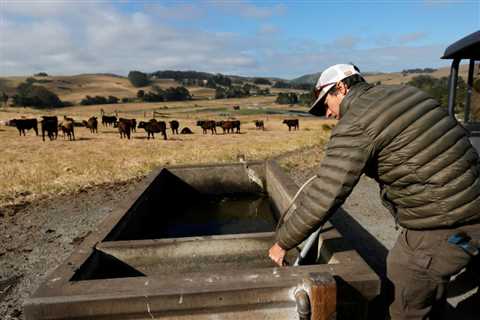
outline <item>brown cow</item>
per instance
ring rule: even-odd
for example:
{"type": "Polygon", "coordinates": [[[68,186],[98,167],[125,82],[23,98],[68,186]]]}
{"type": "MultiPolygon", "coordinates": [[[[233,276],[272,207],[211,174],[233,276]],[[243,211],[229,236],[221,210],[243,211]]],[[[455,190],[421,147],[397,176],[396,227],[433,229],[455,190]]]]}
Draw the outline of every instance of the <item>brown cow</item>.
{"type": "Polygon", "coordinates": [[[75,140],[74,129],[74,122],[69,120],[65,120],[61,122],[58,127],[62,132],[63,133],[63,137],[65,140],[65,136],[66,134],[68,138],[71,142],[71,140],[75,140]]]}
{"type": "Polygon", "coordinates": [[[282,123],[286,124],[288,127],[289,131],[291,131],[292,126],[294,129],[295,130],[299,129],[299,120],[297,119],[285,119],[282,123]]]}
{"type": "Polygon", "coordinates": [[[154,133],[162,133],[164,140],[167,140],[166,127],[166,123],[163,121],[158,121],[154,119],[152,119],[148,122],[144,122],[144,121],[139,122],[138,128],[143,128],[147,133],[147,139],[150,139],[150,134],[152,137],[153,140],[154,138],[154,133]]]}
{"type": "Polygon", "coordinates": [[[19,132],[20,137],[21,136],[23,132],[24,137],[26,135],[26,131],[32,129],[34,130],[37,136],[38,136],[38,124],[37,119],[13,119],[9,121],[9,125],[11,126],[15,126],[19,132]]]}
{"type": "Polygon", "coordinates": [[[257,129],[265,130],[264,125],[264,121],[262,120],[256,120],[254,121],[256,128],[257,129]]]}
{"type": "Polygon", "coordinates": [[[58,138],[58,118],[55,116],[42,116],[41,124],[42,136],[42,140],[45,141],[45,132],[47,132],[48,137],[51,141],[58,138]]]}
{"type": "Polygon", "coordinates": [[[207,132],[207,130],[211,130],[212,135],[213,134],[216,134],[216,122],[212,120],[200,120],[198,121],[197,122],[197,126],[199,126],[203,129],[203,133],[206,134],[207,132]]]}
{"type": "Polygon", "coordinates": [[[87,122],[84,119],[83,123],[86,128],[90,129],[90,132],[93,133],[98,133],[98,122],[97,117],[90,117],[87,122]]]}
{"type": "MultiPolygon", "coordinates": [[[[131,132],[136,132],[136,125],[137,127],[136,119],[119,118],[118,122],[128,122],[130,124],[130,128],[131,132]]],[[[114,127],[118,126],[116,125],[118,124],[114,124],[114,127]]]]}

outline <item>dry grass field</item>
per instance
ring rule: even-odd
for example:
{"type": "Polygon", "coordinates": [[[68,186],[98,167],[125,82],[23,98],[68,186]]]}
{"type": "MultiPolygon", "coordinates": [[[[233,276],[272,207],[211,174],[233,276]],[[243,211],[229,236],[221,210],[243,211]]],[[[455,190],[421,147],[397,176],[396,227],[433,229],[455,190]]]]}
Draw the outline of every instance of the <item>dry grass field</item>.
{"type": "MultiPolygon", "coordinates": [[[[120,116],[134,117],[139,121],[151,119],[151,110],[163,110],[162,120],[178,119],[180,123],[180,129],[187,126],[194,131],[194,135],[173,135],[168,130],[168,140],[164,141],[159,134],[154,140],[147,140],[143,129],[138,129],[131,140],[121,139],[116,128],[104,128],[99,125],[99,134],[91,134],[88,129],[80,127],[75,128],[76,141],[64,140],[61,135],[56,141],[42,141],[41,136],[36,137],[33,130],[28,131],[26,136],[19,136],[16,127],[0,126],[0,201],[0,206],[9,206],[66,193],[75,193],[91,186],[122,182],[145,176],[154,168],[159,166],[214,162],[225,162],[236,161],[237,154],[244,154],[247,159],[254,160],[267,159],[283,153],[315,146],[321,150],[330,132],[329,125],[334,121],[311,118],[300,118],[300,131],[290,131],[281,121],[288,116],[261,114],[260,106],[276,109],[286,108],[273,104],[274,97],[254,97],[246,99],[237,99],[202,101],[201,107],[195,101],[169,103],[166,110],[164,104],[126,104],[94,106],[81,106],[59,109],[47,112],[26,108],[15,108],[3,109],[0,113],[0,120],[6,120],[22,116],[40,119],[41,115],[71,116],[77,121],[83,120],[93,115],[100,117],[100,107],[109,112],[121,109],[120,116]],[[234,116],[242,122],[241,134],[222,134],[220,127],[218,135],[202,134],[201,128],[195,126],[197,119],[226,119],[225,109],[229,111],[227,115],[234,116]],[[266,131],[260,131],[255,128],[253,119],[265,120],[266,131]],[[234,112],[230,106],[234,104],[241,104],[241,109],[234,112]]],[[[287,166],[294,167],[296,163],[286,163],[287,166]]]]}

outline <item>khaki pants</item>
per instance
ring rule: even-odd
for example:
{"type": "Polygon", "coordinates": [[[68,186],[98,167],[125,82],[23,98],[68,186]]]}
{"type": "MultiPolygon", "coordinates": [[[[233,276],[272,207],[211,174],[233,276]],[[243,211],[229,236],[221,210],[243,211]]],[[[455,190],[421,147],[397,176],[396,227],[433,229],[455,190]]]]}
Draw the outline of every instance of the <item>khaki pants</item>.
{"type": "Polygon", "coordinates": [[[390,307],[390,315],[392,320],[407,319],[438,319],[445,304],[445,298],[446,288],[451,276],[459,272],[471,261],[472,257],[457,246],[447,242],[448,238],[453,234],[461,230],[465,231],[472,239],[480,239],[480,223],[455,229],[429,230],[403,230],[399,236],[393,248],[387,258],[387,276],[394,286],[394,300],[390,307]]]}

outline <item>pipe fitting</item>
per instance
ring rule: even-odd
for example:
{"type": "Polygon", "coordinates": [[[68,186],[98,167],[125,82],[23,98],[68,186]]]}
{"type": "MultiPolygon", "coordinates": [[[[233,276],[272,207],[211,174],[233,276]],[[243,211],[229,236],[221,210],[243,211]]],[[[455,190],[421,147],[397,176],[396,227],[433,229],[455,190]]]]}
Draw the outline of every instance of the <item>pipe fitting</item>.
{"type": "Polygon", "coordinates": [[[300,320],[310,320],[311,310],[310,302],[309,297],[307,293],[304,289],[298,289],[295,294],[295,298],[297,309],[298,314],[300,320]]]}

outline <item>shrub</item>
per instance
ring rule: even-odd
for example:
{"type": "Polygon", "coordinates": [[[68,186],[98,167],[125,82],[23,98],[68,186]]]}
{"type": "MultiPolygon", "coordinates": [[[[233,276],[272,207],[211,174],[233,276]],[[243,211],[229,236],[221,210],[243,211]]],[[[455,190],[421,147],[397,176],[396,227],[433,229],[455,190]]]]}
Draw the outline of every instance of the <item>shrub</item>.
{"type": "Polygon", "coordinates": [[[28,80],[34,78],[30,78],[25,82],[20,84],[17,88],[17,93],[12,97],[14,106],[30,106],[36,108],[41,108],[62,107],[63,103],[56,94],[52,92],[46,88],[42,86],[35,86],[31,80],[28,80]]]}
{"type": "Polygon", "coordinates": [[[128,75],[128,78],[134,87],[141,87],[149,85],[150,82],[148,77],[146,73],[143,73],[139,71],[130,71],[128,75]]]}

